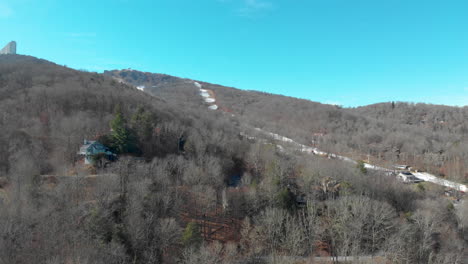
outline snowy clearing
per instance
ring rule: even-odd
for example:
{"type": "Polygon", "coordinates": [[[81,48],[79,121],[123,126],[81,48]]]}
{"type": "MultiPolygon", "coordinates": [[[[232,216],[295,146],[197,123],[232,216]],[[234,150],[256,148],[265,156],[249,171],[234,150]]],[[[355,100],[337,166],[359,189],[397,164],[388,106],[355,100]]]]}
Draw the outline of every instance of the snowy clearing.
{"type": "Polygon", "coordinates": [[[447,187],[449,187],[460,191],[467,192],[467,186],[465,185],[453,182],[443,179],[437,177],[428,173],[413,173],[416,177],[425,181],[430,182],[447,187]]]}

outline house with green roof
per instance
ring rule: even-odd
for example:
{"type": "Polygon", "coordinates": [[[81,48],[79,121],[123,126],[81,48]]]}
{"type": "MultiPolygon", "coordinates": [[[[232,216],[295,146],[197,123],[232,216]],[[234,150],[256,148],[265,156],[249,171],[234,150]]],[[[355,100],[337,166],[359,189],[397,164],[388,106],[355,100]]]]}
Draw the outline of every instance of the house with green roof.
{"type": "Polygon", "coordinates": [[[95,163],[93,158],[100,154],[104,155],[107,159],[112,161],[116,159],[117,155],[110,150],[110,149],[99,142],[97,141],[92,141],[84,140],[84,144],[81,146],[79,151],[77,154],[84,158],[84,164],[91,164],[95,163]]]}

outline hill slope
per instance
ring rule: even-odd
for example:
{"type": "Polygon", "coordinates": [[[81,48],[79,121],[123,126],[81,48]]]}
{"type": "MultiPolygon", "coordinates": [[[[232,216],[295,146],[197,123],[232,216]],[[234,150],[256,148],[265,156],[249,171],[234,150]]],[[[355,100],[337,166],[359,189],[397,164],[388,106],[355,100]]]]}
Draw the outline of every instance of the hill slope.
{"type": "MultiPolygon", "coordinates": [[[[286,105],[294,109],[304,104],[304,109],[316,109],[319,116],[335,120],[338,128],[342,117],[355,115],[342,109],[290,98],[242,91],[201,83],[220,103],[221,111],[208,110],[194,81],[158,75],[148,77],[150,81],[132,84],[155,88],[153,96],[105,75],[77,71],[35,58],[23,56],[0,56],[0,122],[2,129],[0,136],[0,263],[109,263],[113,264],[174,263],[255,263],[272,260],[283,262],[314,259],[316,255],[337,256],[378,256],[391,262],[430,263],[463,263],[468,234],[465,203],[453,202],[444,196],[444,189],[427,183],[416,185],[405,184],[376,170],[367,170],[354,164],[293,151],[286,144],[281,148],[267,140],[253,137],[241,132],[260,123],[273,129],[283,129],[283,124],[295,124],[281,116],[278,122],[264,110],[276,107],[265,105],[269,99],[280,109],[286,105]],[[83,138],[97,139],[118,155],[116,160],[108,162],[100,155],[92,156],[93,165],[82,165],[76,154],[83,138]],[[239,108],[244,101],[236,102],[236,97],[254,100],[244,105],[252,114],[239,108]],[[264,120],[254,119],[261,114],[266,115],[264,120]]],[[[372,123],[372,118],[354,117],[372,123]]],[[[136,77],[148,74],[132,72],[136,77]]]]}
{"type": "MultiPolygon", "coordinates": [[[[181,226],[192,217],[185,205],[191,201],[197,204],[196,210],[213,207],[213,198],[226,183],[230,171],[239,171],[249,146],[238,137],[239,132],[233,125],[215,117],[218,113],[199,113],[193,109],[184,109],[100,74],[77,71],[32,57],[15,55],[0,55],[0,124],[2,131],[0,138],[0,232],[0,263],[63,263],[71,261],[94,263],[125,263],[161,261],[163,247],[155,249],[151,245],[159,244],[161,232],[171,230],[165,243],[166,247],[178,247],[181,226]],[[83,166],[76,155],[84,139],[99,140],[112,148],[116,144],[133,144],[124,150],[115,147],[120,159],[103,168],[98,166],[83,166]],[[132,221],[139,222],[138,227],[155,239],[143,241],[132,221]],[[164,231],[155,227],[164,224],[164,231]],[[186,218],[179,217],[183,212],[186,218]]],[[[169,258],[175,259],[178,253],[174,252],[169,258]]]]}
{"type": "MultiPolygon", "coordinates": [[[[216,97],[216,102],[222,111],[234,114],[239,122],[289,137],[306,145],[317,146],[326,151],[343,154],[358,159],[372,159],[374,163],[386,165],[397,164],[407,164],[464,182],[468,181],[468,107],[463,108],[422,104],[398,103],[385,103],[355,108],[344,108],[283,96],[250,91],[245,91],[198,81],[206,89],[213,91],[216,97]]],[[[194,81],[165,75],[126,70],[120,71],[108,71],[104,74],[136,86],[146,86],[145,91],[171,101],[171,103],[199,107],[200,101],[194,81]]]]}
{"type": "Polygon", "coordinates": [[[49,172],[61,164],[72,164],[77,147],[86,138],[94,138],[109,131],[109,124],[116,107],[120,105],[125,115],[131,115],[140,105],[152,112],[157,113],[158,120],[167,120],[174,119],[175,112],[171,110],[165,102],[156,98],[150,98],[143,93],[139,93],[132,87],[118,83],[101,75],[81,72],[56,65],[46,61],[24,56],[14,55],[2,55],[0,59],[0,107],[3,117],[0,121],[3,131],[0,141],[4,142],[0,164],[0,171],[7,173],[11,166],[11,154],[24,148],[30,149],[27,154],[36,158],[43,155],[47,156],[38,165],[38,169],[43,173],[49,172]]]}

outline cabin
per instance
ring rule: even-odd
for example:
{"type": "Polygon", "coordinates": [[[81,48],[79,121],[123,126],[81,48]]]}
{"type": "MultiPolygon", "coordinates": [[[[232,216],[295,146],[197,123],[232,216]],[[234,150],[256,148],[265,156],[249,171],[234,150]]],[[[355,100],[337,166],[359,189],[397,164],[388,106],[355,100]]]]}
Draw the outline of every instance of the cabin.
{"type": "Polygon", "coordinates": [[[83,144],[80,148],[79,152],[77,153],[79,156],[84,158],[84,164],[93,164],[93,158],[95,155],[102,154],[109,160],[112,161],[116,159],[117,155],[110,151],[110,149],[97,141],[94,141],[84,140],[83,144]]]}

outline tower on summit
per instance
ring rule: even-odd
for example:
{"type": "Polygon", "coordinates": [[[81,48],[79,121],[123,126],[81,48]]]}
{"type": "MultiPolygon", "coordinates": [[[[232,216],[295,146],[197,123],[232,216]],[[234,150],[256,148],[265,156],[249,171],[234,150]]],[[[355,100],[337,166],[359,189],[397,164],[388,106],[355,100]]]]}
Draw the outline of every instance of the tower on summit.
{"type": "Polygon", "coordinates": [[[17,45],[15,41],[12,41],[6,45],[1,51],[0,49],[0,54],[16,54],[16,49],[17,45]]]}

